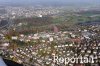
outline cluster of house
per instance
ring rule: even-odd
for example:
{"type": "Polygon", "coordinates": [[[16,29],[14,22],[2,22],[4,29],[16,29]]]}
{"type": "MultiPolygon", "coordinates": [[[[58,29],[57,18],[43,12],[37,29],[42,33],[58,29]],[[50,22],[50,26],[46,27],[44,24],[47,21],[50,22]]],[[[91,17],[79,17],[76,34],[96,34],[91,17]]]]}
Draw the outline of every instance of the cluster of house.
{"type": "MultiPolygon", "coordinates": [[[[20,47],[19,46],[15,48],[11,49],[5,49],[7,50],[3,49],[1,52],[1,55],[6,58],[13,60],[19,63],[22,63],[27,66],[35,65],[36,66],[67,66],[63,63],[60,63],[62,64],[56,62],[52,62],[54,61],[54,57],[53,56],[54,54],[58,56],[59,57],[64,57],[62,58],[71,57],[80,57],[78,56],[87,57],[91,57],[91,55],[94,59],[92,64],[91,62],[86,63],[82,63],[78,62],[79,63],[74,62],[76,63],[70,63],[66,65],[73,66],[99,66],[100,60],[100,29],[96,29],[98,28],[95,26],[90,26],[90,27],[86,29],[87,28],[82,29],[78,29],[74,31],[67,31],[51,32],[42,32],[34,34],[31,34],[27,35],[21,34],[18,36],[11,36],[11,40],[14,40],[26,43],[27,45],[20,47]]],[[[6,46],[10,46],[10,43],[9,42],[5,43],[5,42],[2,44],[0,44],[6,46]]],[[[17,42],[16,43],[17,45],[17,42]]]]}

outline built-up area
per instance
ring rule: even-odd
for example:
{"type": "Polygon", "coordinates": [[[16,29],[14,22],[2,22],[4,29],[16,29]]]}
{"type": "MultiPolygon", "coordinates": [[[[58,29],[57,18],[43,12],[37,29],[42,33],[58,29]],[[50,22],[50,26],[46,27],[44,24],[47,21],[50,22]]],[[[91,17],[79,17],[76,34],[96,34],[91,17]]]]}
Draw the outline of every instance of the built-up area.
{"type": "MultiPolygon", "coordinates": [[[[81,26],[79,25],[71,30],[67,31],[59,31],[57,30],[53,32],[41,32],[33,34],[27,34],[29,35],[22,34],[11,36],[5,36],[2,34],[0,34],[0,38],[2,42],[0,45],[1,48],[2,46],[0,53],[3,57],[14,61],[25,65],[26,66],[99,66],[100,62],[100,25],[96,24],[98,25],[90,25],[86,26],[82,25],[81,26]],[[76,62],[73,63],[69,62],[68,64],[63,63],[63,58],[68,58],[77,57],[85,57],[84,59],[81,59],[85,62],[80,62],[76,63],[76,62]],[[87,58],[92,57],[93,57],[93,62],[91,62],[85,63],[86,60],[86,56],[87,58]],[[54,55],[58,56],[59,58],[58,60],[54,61],[54,55]],[[60,62],[62,62],[62,63],[58,63],[58,61],[60,62]]],[[[56,58],[57,60],[57,57],[56,58]]]]}

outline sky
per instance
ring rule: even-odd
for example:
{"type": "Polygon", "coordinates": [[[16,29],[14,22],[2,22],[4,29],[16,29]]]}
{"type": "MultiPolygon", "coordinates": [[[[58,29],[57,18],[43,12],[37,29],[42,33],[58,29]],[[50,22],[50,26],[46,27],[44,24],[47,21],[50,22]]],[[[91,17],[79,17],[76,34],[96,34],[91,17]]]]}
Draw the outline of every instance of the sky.
{"type": "Polygon", "coordinates": [[[0,0],[0,4],[100,4],[100,0],[0,0]]]}
{"type": "Polygon", "coordinates": [[[100,2],[100,0],[0,0],[0,2],[100,2]]]}

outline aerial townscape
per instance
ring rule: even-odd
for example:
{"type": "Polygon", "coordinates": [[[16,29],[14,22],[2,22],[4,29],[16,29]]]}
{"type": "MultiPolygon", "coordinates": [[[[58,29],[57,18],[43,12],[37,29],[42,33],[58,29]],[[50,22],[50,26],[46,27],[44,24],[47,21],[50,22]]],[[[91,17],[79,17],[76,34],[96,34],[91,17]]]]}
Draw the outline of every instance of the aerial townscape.
{"type": "Polygon", "coordinates": [[[96,5],[95,6],[93,5],[87,4],[89,5],[78,6],[77,4],[76,6],[66,5],[68,6],[64,5],[60,6],[56,5],[57,6],[51,5],[53,6],[48,5],[44,6],[45,5],[41,5],[31,6],[32,5],[27,6],[23,5],[25,6],[19,5],[21,6],[15,5],[16,6],[10,5],[0,5],[0,55],[2,58],[10,60],[23,65],[24,66],[99,66],[100,64],[100,6],[96,5]]]}

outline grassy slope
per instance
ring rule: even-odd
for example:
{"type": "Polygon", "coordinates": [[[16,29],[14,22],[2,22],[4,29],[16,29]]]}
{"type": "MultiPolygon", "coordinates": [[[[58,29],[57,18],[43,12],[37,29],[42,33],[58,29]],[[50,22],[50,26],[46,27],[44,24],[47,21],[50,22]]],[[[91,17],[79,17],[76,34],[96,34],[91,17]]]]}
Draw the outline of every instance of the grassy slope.
{"type": "Polygon", "coordinates": [[[18,28],[19,30],[19,28],[24,31],[28,30],[26,31],[31,32],[29,31],[33,32],[39,31],[52,30],[53,29],[52,25],[56,25],[60,28],[59,29],[63,30],[62,29],[68,28],[67,27],[75,25],[77,23],[91,21],[100,20],[100,15],[95,17],[89,17],[97,14],[95,12],[93,13],[83,12],[81,13],[66,13],[68,14],[65,13],[63,14],[50,17],[45,17],[39,18],[35,17],[29,18],[16,19],[15,22],[16,24],[21,23],[27,23],[27,25],[24,25],[18,28]]]}

